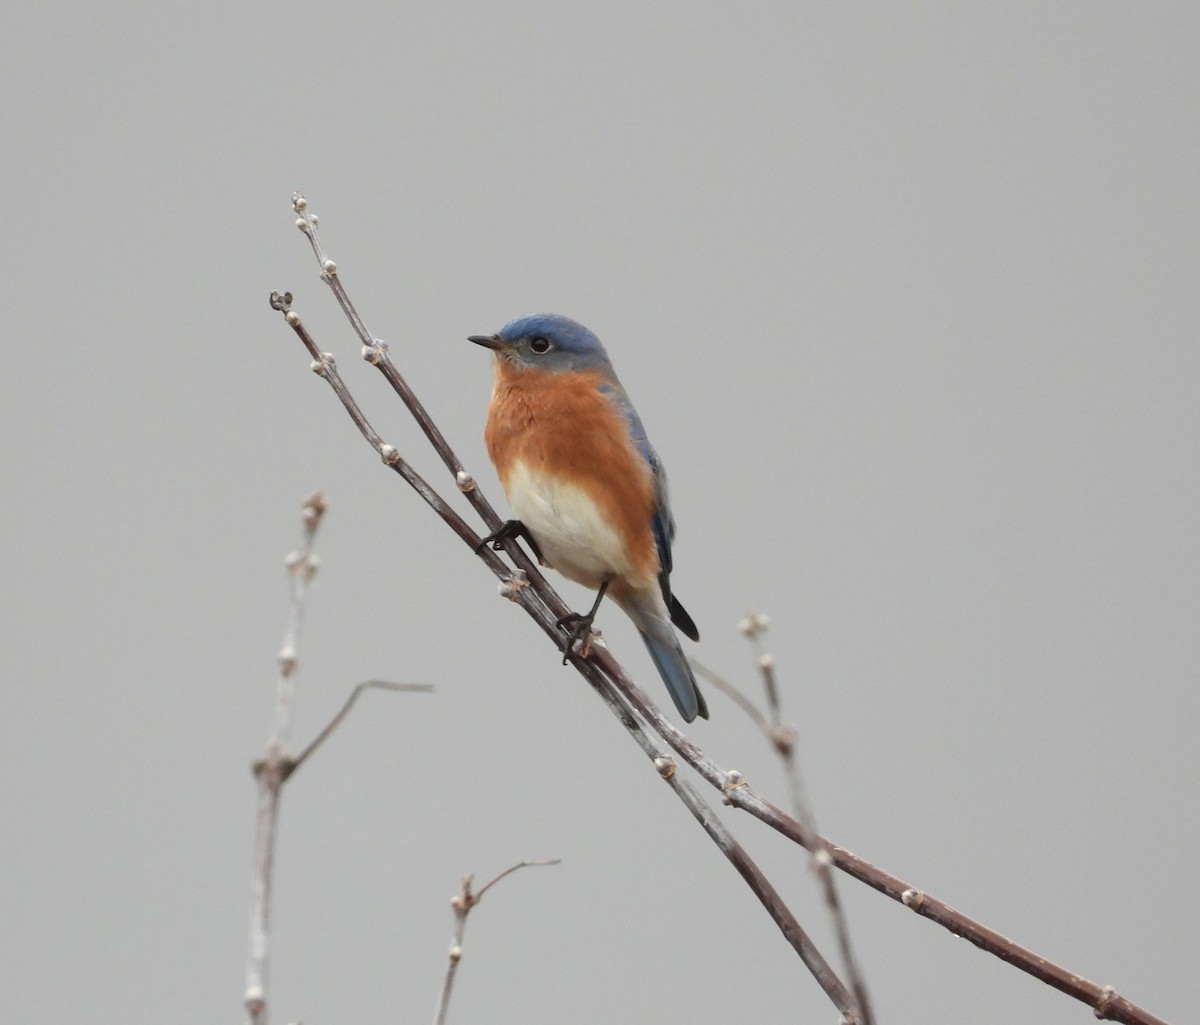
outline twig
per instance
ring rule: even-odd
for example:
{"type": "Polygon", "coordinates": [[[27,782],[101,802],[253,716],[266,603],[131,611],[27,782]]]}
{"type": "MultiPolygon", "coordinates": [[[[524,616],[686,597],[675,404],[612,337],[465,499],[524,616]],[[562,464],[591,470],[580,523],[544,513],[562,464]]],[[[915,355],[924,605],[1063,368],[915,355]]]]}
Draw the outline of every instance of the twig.
{"type": "Polygon", "coordinates": [[[417,683],[399,683],[375,680],[361,682],[353,690],[341,708],[329,722],[292,762],[286,778],[290,778],[343,721],[349,713],[361,694],[367,689],[382,689],[395,692],[415,692],[426,693],[434,691],[432,685],[417,683]]]}
{"type": "MultiPolygon", "coordinates": [[[[380,368],[410,411],[455,479],[467,473],[423,405],[391,362],[386,343],[372,335],[341,282],[336,263],[326,255],[320,243],[317,230],[317,218],[309,212],[306,198],[298,192],[292,195],[292,206],[298,217],[296,224],[309,241],[321,269],[321,277],[328,284],[363,345],[362,354],[364,359],[380,368]]],[[[494,510],[487,506],[492,517],[499,522],[494,510]]]]}
{"type": "MultiPolygon", "coordinates": [[[[272,292],[270,298],[271,307],[283,313],[286,321],[300,339],[312,357],[310,368],[330,385],[355,425],[380,456],[384,463],[400,475],[430,506],[456,534],[473,548],[478,548],[482,540],[450,505],[409,465],[396,448],[385,442],[372,426],[343,381],[332,354],[321,351],[296,312],[291,307],[294,298],[291,293],[272,292]]],[[[484,547],[479,553],[499,577],[506,579],[512,575],[499,559],[490,555],[491,547],[484,547]]],[[[477,491],[473,478],[463,472],[470,481],[470,492],[477,491]]],[[[499,521],[493,512],[493,518],[498,526],[499,521]]]]}
{"type": "MultiPolygon", "coordinates": [[[[1167,1025],[1159,1019],[1114,992],[1111,987],[1103,987],[1054,964],[822,837],[811,838],[800,822],[754,792],[736,773],[722,769],[666,719],[602,645],[594,645],[588,661],[571,652],[569,660],[603,697],[611,682],[667,744],[711,785],[724,792],[724,802],[747,811],[796,843],[822,843],[837,867],[1018,968],[1091,1006],[1097,1017],[1133,1025],[1167,1025]],[[729,787],[734,776],[738,785],[729,787]]],[[[517,566],[515,572],[486,550],[476,552],[501,582],[501,594],[519,604],[558,647],[563,636],[554,621],[570,610],[515,541],[508,540],[504,547],[517,566]]],[[[393,466],[460,537],[474,549],[480,540],[428,485],[404,464],[405,469],[393,466]]],[[[464,471],[455,471],[456,483],[483,517],[490,532],[499,524],[499,518],[479,493],[473,477],[464,471]]],[[[347,402],[348,393],[338,377],[335,390],[362,432],[391,466],[397,455],[389,445],[385,451],[378,436],[364,428],[347,402]]],[[[324,366],[332,367],[332,357],[321,353],[304,332],[301,337],[317,362],[312,368],[325,377],[324,366]]],[[[291,294],[272,293],[272,307],[290,313],[291,294]]],[[[385,348],[375,347],[367,358],[376,365],[391,364],[385,348]]],[[[355,313],[347,311],[360,335],[368,334],[355,313]]],[[[623,720],[628,729],[634,718],[626,712],[623,720]]],[[[288,321],[295,331],[300,323],[289,316],[288,321]]],[[[424,430],[437,449],[431,429],[424,430]]]]}
{"type": "Polygon", "coordinates": [[[290,602],[284,642],[278,658],[280,674],[278,683],[274,726],[265,757],[253,766],[258,786],[255,870],[252,897],[247,982],[244,1003],[250,1025],[265,1025],[267,1010],[267,979],[270,901],[275,843],[281,788],[293,766],[287,752],[294,698],[292,677],[297,665],[297,645],[307,586],[316,571],[317,562],[312,550],[312,544],[327,506],[322,494],[313,494],[303,502],[301,546],[286,559],[291,587],[290,602]]]}
{"type": "MultiPolygon", "coordinates": [[[[306,236],[320,267],[322,279],[328,284],[362,344],[361,356],[379,370],[408,409],[454,479],[456,485],[482,519],[489,534],[497,529],[502,521],[495,509],[477,486],[473,475],[468,472],[407,382],[400,373],[391,359],[387,344],[369,331],[343,284],[336,263],[328,257],[320,243],[317,217],[309,211],[306,198],[298,192],[292,194],[292,206],[297,215],[296,225],[306,236]]],[[[546,583],[539,569],[514,537],[501,543],[518,569],[524,572],[528,580],[537,584],[546,583]]],[[[558,618],[570,611],[561,601],[554,614],[558,618]]],[[[538,590],[551,591],[548,583],[538,590]]],[[[289,292],[287,302],[292,300],[289,292]]]]}
{"type": "MultiPolygon", "coordinates": [[[[828,963],[769,881],[694,787],[678,773],[676,762],[645,730],[626,702],[627,696],[589,662],[576,662],[577,666],[649,758],[657,771],[747,883],[820,986],[841,1014],[844,1025],[854,1025],[858,1021],[851,993],[828,963]]],[[[724,788],[725,803],[731,803],[728,795],[746,785],[739,772],[732,770],[727,774],[724,788]]]]}
{"type": "Polygon", "coordinates": [[[773,743],[771,735],[771,723],[756,705],[738,688],[722,677],[693,658],[688,658],[693,670],[734,702],[754,723],[769,741],[773,743]]]}
{"type": "Polygon", "coordinates": [[[473,874],[463,877],[461,893],[452,898],[451,903],[455,917],[455,928],[448,954],[448,964],[435,1015],[435,1025],[444,1025],[449,1001],[463,952],[462,947],[467,916],[489,889],[508,876],[522,868],[551,866],[561,864],[561,859],[522,861],[501,872],[476,892],[472,890],[473,874]]]}
{"type": "Polygon", "coordinates": [[[1111,986],[1097,984],[1025,948],[940,900],[885,871],[822,836],[811,836],[800,822],[745,784],[730,789],[728,782],[735,770],[724,770],[673,725],[627,675],[608,650],[595,647],[591,656],[643,717],[680,757],[713,786],[724,791],[726,803],[748,812],[794,842],[814,852],[818,843],[825,847],[837,868],[1011,965],[1091,1007],[1097,1017],[1133,1025],[1168,1025],[1164,1021],[1116,993],[1111,986]]]}
{"type": "Polygon", "coordinates": [[[736,701],[751,716],[780,758],[791,801],[792,814],[807,835],[805,847],[812,852],[811,861],[833,923],[835,935],[851,988],[864,1021],[870,1025],[874,1020],[868,993],[850,938],[849,928],[831,869],[833,860],[818,831],[812,806],[806,794],[795,753],[796,730],[783,722],[781,700],[775,674],[774,658],[764,650],[762,639],[770,623],[765,615],[753,614],[739,622],[739,628],[753,646],[765,693],[768,715],[763,715],[753,703],[731,684],[700,664],[693,662],[695,670],[736,701]]]}
{"type": "Polygon", "coordinates": [[[255,852],[255,872],[253,881],[246,993],[243,998],[249,1025],[266,1025],[270,902],[279,808],[283,785],[348,715],[361,693],[368,688],[419,692],[432,690],[431,685],[367,681],[356,686],[342,708],[298,757],[289,756],[288,745],[294,698],[293,675],[296,669],[299,632],[308,585],[319,566],[312,544],[327,506],[319,492],[305,499],[302,512],[303,535],[300,547],[285,559],[291,583],[289,609],[284,642],[278,658],[280,675],[277,687],[275,722],[265,757],[252,766],[258,787],[255,852]]]}

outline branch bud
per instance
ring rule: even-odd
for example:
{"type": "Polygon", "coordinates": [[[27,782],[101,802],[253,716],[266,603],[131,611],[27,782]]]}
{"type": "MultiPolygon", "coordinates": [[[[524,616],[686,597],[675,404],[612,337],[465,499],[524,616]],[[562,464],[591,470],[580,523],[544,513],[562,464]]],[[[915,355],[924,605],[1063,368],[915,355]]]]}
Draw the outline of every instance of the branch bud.
{"type": "Polygon", "coordinates": [[[755,638],[766,632],[770,623],[769,619],[765,614],[757,613],[751,613],[738,622],[738,630],[750,638],[755,638]]]}

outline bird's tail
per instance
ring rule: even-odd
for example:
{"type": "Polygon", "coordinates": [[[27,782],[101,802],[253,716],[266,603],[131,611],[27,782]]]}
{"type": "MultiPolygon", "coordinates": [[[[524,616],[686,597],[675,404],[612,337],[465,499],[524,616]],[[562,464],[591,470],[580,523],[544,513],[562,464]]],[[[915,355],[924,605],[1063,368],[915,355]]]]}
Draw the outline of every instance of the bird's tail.
{"type": "Polygon", "coordinates": [[[639,632],[680,714],[686,722],[691,722],[698,716],[708,720],[709,712],[690,666],[671,627],[664,623],[663,630],[652,634],[639,626],[639,632]]]}

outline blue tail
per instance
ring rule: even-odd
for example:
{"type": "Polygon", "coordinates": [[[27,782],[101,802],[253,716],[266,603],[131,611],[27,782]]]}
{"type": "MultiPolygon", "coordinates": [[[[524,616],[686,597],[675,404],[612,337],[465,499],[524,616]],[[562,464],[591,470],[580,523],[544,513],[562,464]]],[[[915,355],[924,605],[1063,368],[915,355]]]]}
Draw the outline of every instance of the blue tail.
{"type": "Polygon", "coordinates": [[[686,722],[691,722],[698,716],[708,720],[709,714],[705,701],[685,656],[671,627],[665,626],[670,639],[656,637],[643,630],[638,630],[680,714],[686,722]]]}

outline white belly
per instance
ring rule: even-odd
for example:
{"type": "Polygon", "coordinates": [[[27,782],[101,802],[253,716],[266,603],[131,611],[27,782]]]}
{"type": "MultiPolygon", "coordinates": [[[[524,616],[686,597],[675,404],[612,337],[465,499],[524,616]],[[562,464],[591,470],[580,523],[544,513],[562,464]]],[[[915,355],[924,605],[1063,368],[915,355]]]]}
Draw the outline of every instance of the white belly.
{"type": "Polygon", "coordinates": [[[617,534],[599,508],[583,489],[573,484],[561,483],[531,469],[519,460],[512,467],[505,482],[505,490],[515,516],[522,521],[537,541],[547,562],[565,576],[588,587],[597,588],[606,579],[629,576],[631,568],[617,534]]]}

